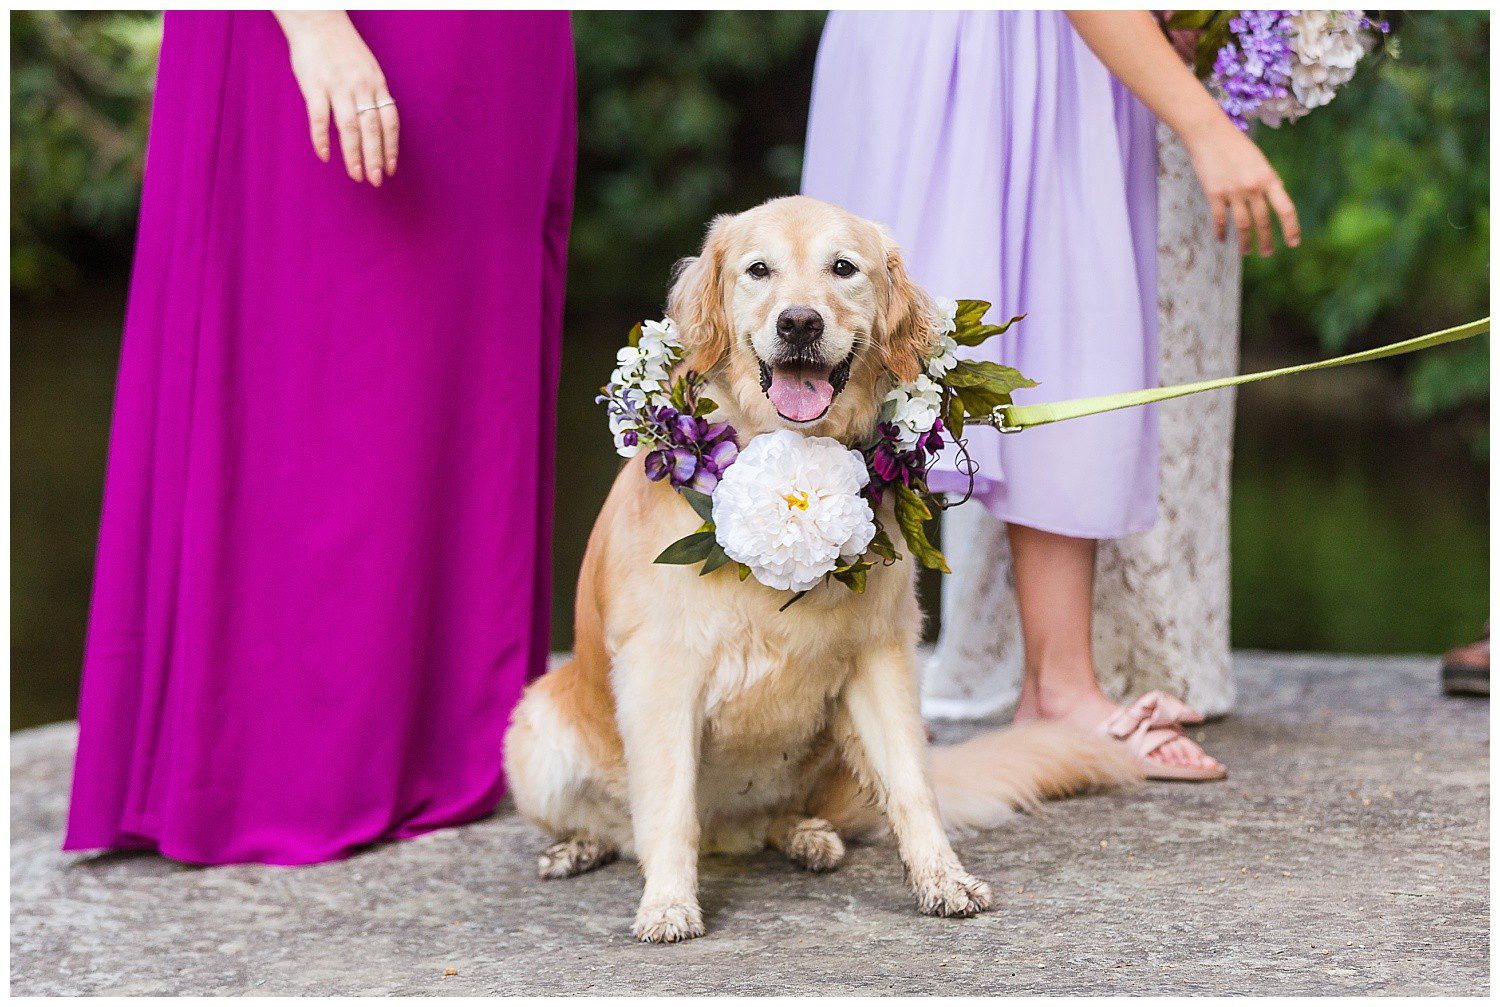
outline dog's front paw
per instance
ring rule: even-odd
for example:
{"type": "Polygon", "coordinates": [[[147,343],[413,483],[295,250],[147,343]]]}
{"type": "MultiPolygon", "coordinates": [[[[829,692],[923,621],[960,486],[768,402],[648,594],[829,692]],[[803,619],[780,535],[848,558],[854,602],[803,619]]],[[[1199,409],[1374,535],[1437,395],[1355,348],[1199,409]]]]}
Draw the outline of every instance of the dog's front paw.
{"type": "Polygon", "coordinates": [[[915,881],[914,886],[919,912],[925,915],[948,917],[969,917],[988,910],[992,904],[993,895],[990,885],[961,870],[939,873],[915,881]]]}
{"type": "Polygon", "coordinates": [[[638,940],[649,943],[674,943],[702,936],[705,932],[701,909],[694,900],[674,900],[664,902],[644,903],[640,906],[631,931],[638,940]]]}

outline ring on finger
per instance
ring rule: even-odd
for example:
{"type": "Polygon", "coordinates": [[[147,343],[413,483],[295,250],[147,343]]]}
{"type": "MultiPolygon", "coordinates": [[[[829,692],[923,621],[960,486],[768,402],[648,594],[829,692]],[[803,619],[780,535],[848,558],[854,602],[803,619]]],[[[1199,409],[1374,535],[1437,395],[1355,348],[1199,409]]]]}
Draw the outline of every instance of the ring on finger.
{"type": "Polygon", "coordinates": [[[387,97],[370,105],[356,106],[356,112],[361,113],[377,110],[384,107],[393,106],[395,103],[392,98],[387,97]]]}

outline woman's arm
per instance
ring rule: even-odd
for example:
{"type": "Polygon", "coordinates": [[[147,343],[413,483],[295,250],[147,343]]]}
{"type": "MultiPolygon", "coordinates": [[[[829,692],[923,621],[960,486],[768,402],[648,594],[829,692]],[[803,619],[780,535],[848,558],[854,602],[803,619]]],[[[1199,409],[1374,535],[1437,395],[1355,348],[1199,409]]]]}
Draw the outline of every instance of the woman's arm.
{"type": "Polygon", "coordinates": [[[1224,238],[1227,218],[1233,216],[1243,254],[1250,250],[1252,221],[1255,226],[1261,255],[1270,255],[1274,244],[1267,204],[1280,220],[1283,237],[1289,248],[1300,244],[1300,231],[1295,208],[1278,175],[1255,144],[1236,127],[1176,53],[1148,11],[1070,11],[1068,16],[1078,34],[1111,72],[1184,142],[1210,205],[1217,234],[1224,238]]]}
{"type": "Polygon", "coordinates": [[[344,11],[278,11],[275,15],[288,41],[293,72],[306,102],[313,146],[320,160],[330,160],[329,120],[331,108],[348,174],[356,182],[367,179],[375,187],[396,170],[400,122],[379,64],[344,11]]]}

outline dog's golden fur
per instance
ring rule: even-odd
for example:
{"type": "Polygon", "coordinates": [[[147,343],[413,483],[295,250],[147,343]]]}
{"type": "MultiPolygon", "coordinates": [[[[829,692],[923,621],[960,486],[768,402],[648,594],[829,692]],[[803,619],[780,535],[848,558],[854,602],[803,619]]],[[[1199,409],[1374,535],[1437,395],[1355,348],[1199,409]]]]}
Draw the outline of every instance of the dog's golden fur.
{"type": "MultiPolygon", "coordinates": [[[[699,850],[740,851],[772,846],[812,871],[832,869],[843,859],[843,838],[891,828],[922,913],[966,916],[989,908],[992,891],[960,865],[945,830],[986,827],[1039,800],[1135,778],[1133,761],[1104,743],[1046,725],[1003,731],[928,755],[919,709],[916,652],[922,626],[910,560],[872,570],[863,594],[836,584],[819,586],[783,612],[786,594],[738,578],[732,565],[701,578],[693,568],[652,563],[664,546],[695,530],[700,520],[667,483],[648,481],[638,458],[623,466],[590,537],[578,587],[574,658],[531,685],[515,712],[505,743],[506,772],[518,810],[557,838],[538,863],[544,878],[580,873],[623,852],[639,858],[646,885],[633,930],[644,941],[676,941],[704,932],[695,885],[699,850]]],[[[855,445],[868,439],[893,376],[912,378],[933,340],[931,300],[907,275],[899,250],[880,227],[812,198],[789,197],[713,222],[701,254],[679,268],[667,312],[678,322],[692,367],[708,375],[707,393],[744,443],[760,432],[788,426],[855,445]],[[821,418],[800,425],[783,419],[762,390],[761,365],[775,353],[776,318],[788,305],[812,306],[825,320],[818,351],[830,362],[850,359],[848,382],[821,418]],[[840,258],[858,270],[847,277],[829,269],[840,258]],[[751,264],[769,264],[763,277],[746,273],[751,264]]]]}

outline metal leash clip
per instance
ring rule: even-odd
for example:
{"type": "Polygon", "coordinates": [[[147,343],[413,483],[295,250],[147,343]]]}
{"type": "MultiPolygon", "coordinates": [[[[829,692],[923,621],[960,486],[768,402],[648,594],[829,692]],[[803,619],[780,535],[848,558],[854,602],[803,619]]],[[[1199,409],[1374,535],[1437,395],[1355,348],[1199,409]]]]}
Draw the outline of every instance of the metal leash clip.
{"type": "Polygon", "coordinates": [[[1007,411],[1010,406],[1003,404],[994,407],[986,417],[973,417],[966,421],[970,424],[978,424],[990,426],[1002,433],[1014,433],[1022,431],[1024,427],[1007,423],[1007,411]]]}

